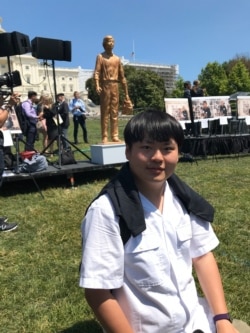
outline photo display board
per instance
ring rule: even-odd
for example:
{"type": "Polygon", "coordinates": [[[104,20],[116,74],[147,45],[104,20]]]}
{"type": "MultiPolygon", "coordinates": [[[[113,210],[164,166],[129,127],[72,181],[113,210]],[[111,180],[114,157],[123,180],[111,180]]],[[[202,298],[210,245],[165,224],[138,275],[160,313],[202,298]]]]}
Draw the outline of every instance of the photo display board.
{"type": "Polygon", "coordinates": [[[181,121],[185,121],[190,120],[190,115],[188,103],[188,99],[184,98],[166,98],[164,100],[165,102],[165,106],[166,112],[173,116],[176,120],[181,121]]]}
{"type": "Polygon", "coordinates": [[[198,120],[205,119],[214,118],[227,117],[231,117],[231,110],[229,102],[229,96],[214,96],[210,97],[206,96],[207,97],[196,97],[192,98],[192,102],[193,108],[194,119],[200,119],[198,120]]]}

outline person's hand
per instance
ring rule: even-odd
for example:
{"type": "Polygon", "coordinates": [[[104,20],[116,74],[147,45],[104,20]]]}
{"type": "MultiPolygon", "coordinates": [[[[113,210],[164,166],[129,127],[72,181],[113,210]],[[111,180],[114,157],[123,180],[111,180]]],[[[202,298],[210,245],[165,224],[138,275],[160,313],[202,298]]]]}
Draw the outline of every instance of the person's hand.
{"type": "Polygon", "coordinates": [[[124,105],[127,107],[133,108],[133,105],[128,95],[126,95],[124,101],[124,105]]]}
{"type": "Polygon", "coordinates": [[[11,106],[15,106],[17,103],[15,99],[13,98],[15,97],[10,97],[9,101],[8,102],[9,105],[11,106]]]}
{"type": "Polygon", "coordinates": [[[102,91],[102,88],[100,87],[96,87],[96,91],[99,96],[102,91]]]}

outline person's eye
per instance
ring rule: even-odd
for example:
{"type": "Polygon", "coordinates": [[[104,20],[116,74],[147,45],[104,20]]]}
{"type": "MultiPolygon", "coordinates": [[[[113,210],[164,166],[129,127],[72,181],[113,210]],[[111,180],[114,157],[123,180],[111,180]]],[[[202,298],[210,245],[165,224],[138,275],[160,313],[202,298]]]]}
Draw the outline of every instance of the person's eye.
{"type": "Polygon", "coordinates": [[[143,144],[142,149],[146,150],[150,149],[150,146],[148,145],[144,145],[143,144]]]}
{"type": "Polygon", "coordinates": [[[174,147],[170,146],[165,146],[164,149],[164,151],[170,151],[174,150],[174,147]]]}

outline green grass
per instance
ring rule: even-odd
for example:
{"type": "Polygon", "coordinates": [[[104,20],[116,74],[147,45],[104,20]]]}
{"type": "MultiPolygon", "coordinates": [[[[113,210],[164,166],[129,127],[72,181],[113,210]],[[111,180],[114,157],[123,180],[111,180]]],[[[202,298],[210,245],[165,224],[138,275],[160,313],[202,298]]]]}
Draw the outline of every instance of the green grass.
{"type": "MultiPolygon", "coordinates": [[[[84,291],[78,287],[78,268],[81,255],[81,243],[80,226],[85,210],[89,203],[116,170],[112,170],[90,172],[76,175],[77,188],[73,190],[69,188],[66,179],[60,176],[37,180],[45,198],[43,200],[31,180],[4,184],[0,195],[1,215],[8,215],[10,221],[18,221],[19,227],[16,232],[1,233],[0,238],[0,333],[95,333],[102,332],[84,298],[84,291]]],[[[249,254],[250,179],[249,172],[250,156],[237,158],[237,156],[219,158],[217,162],[211,158],[199,161],[198,164],[180,163],[177,168],[177,174],[212,203],[216,209],[214,228],[221,242],[215,253],[221,272],[228,304],[233,317],[238,318],[250,323],[249,304],[250,259],[249,254]]],[[[88,120],[89,138],[91,143],[100,142],[100,125],[98,120],[88,120]]],[[[119,121],[121,131],[126,121],[119,121]]],[[[87,145],[82,143],[78,146],[88,149],[87,145]]]]}

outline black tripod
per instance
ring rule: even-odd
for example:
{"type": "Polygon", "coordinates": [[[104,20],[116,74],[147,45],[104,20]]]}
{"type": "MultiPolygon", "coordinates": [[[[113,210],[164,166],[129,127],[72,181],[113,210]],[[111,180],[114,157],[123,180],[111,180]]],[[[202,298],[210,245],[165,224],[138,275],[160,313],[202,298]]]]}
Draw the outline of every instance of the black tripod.
{"type": "Polygon", "coordinates": [[[60,122],[59,106],[57,100],[57,89],[56,84],[55,65],[54,60],[52,60],[53,81],[54,85],[55,106],[56,110],[56,116],[55,114],[57,125],[57,136],[50,142],[48,146],[44,148],[41,154],[44,154],[47,149],[56,141],[57,141],[58,147],[58,156],[59,154],[58,162],[57,164],[53,164],[54,167],[61,169],[62,163],[62,141],[66,142],[73,147],[88,159],[90,160],[90,157],[82,151],[75,145],[62,135],[61,131],[60,122]]]}

